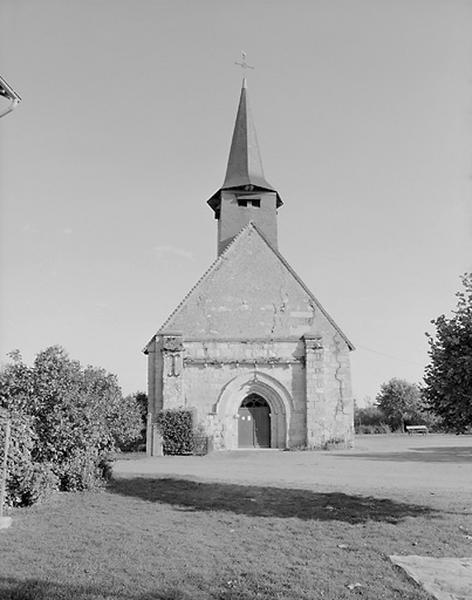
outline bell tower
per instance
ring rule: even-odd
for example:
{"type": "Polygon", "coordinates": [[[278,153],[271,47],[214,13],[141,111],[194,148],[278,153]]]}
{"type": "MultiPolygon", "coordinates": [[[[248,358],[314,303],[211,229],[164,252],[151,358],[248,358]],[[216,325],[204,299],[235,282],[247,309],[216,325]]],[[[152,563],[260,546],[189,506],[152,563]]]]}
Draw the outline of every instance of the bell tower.
{"type": "Polygon", "coordinates": [[[213,210],[218,221],[218,256],[222,253],[226,247],[248,222],[253,222],[275,249],[277,249],[277,210],[283,203],[278,193],[265,178],[256,133],[251,114],[248,100],[246,79],[244,77],[242,85],[225,178],[222,186],[207,202],[213,210]]]}

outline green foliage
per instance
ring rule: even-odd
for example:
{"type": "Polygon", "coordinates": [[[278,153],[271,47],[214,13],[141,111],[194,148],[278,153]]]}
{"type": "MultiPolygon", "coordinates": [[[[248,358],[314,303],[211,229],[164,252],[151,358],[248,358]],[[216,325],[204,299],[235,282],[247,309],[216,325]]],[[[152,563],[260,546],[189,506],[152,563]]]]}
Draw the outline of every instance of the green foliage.
{"type": "Polygon", "coordinates": [[[394,378],[383,384],[380,391],[376,398],[378,407],[384,415],[386,423],[394,430],[404,431],[406,424],[423,424],[427,421],[427,416],[419,387],[402,379],[394,378]]]}
{"type": "Polygon", "coordinates": [[[15,418],[12,430],[12,443],[9,455],[9,474],[8,487],[10,504],[34,502],[41,494],[44,486],[59,487],[63,491],[89,489],[100,484],[107,470],[105,457],[109,451],[130,443],[141,435],[142,419],[140,406],[134,398],[123,399],[116,377],[102,369],[89,366],[84,369],[78,361],[71,360],[63,348],[54,345],[38,354],[32,368],[25,366],[18,352],[11,354],[12,362],[6,366],[0,374],[0,406],[9,410],[15,418]]]}
{"type": "Polygon", "coordinates": [[[430,363],[425,370],[423,394],[430,410],[440,418],[447,429],[460,433],[468,431],[472,426],[472,272],[461,277],[464,289],[455,294],[458,299],[456,308],[448,319],[444,314],[432,321],[436,328],[435,338],[428,334],[430,363]]]}
{"type": "MultiPolygon", "coordinates": [[[[39,500],[51,490],[58,488],[58,481],[49,464],[39,464],[33,461],[32,453],[35,443],[35,434],[32,427],[32,417],[23,413],[16,412],[11,414],[10,423],[10,441],[8,450],[7,467],[8,473],[6,491],[6,504],[11,507],[20,506],[27,506],[39,500]]],[[[0,421],[0,464],[3,464],[5,433],[5,421],[0,421]]]]}
{"type": "Polygon", "coordinates": [[[109,473],[106,469],[107,463],[105,457],[89,449],[77,449],[64,461],[58,466],[58,472],[60,483],[60,489],[70,491],[80,491],[97,488],[102,486],[109,473]]]}
{"type": "Polygon", "coordinates": [[[369,406],[362,408],[355,406],[354,413],[354,419],[355,431],[360,434],[371,433],[386,433],[390,432],[390,428],[386,423],[386,418],[383,412],[377,406],[369,405],[369,406]]]}
{"type": "Polygon", "coordinates": [[[143,426],[146,426],[147,421],[148,405],[148,398],[146,393],[138,391],[133,395],[137,404],[138,404],[140,410],[143,426]]]}
{"type": "Polygon", "coordinates": [[[142,392],[137,392],[123,398],[122,406],[120,411],[122,418],[131,422],[126,425],[125,431],[128,432],[133,428],[133,437],[128,436],[126,439],[116,436],[116,445],[119,450],[125,452],[137,450],[145,444],[146,438],[146,433],[148,404],[147,395],[142,392]]]}
{"type": "Polygon", "coordinates": [[[25,365],[18,350],[15,350],[9,354],[11,362],[4,367],[0,372],[0,407],[4,408],[13,413],[30,412],[30,407],[32,399],[34,395],[33,370],[25,365]]]}
{"type": "Polygon", "coordinates": [[[160,412],[157,418],[157,425],[163,440],[163,446],[164,454],[169,455],[181,455],[192,454],[194,449],[193,422],[193,415],[191,411],[183,409],[168,409],[160,412]]]}
{"type": "Polygon", "coordinates": [[[19,506],[29,506],[39,501],[50,494],[54,490],[59,489],[59,480],[52,467],[49,463],[41,463],[32,462],[23,464],[22,468],[12,469],[9,474],[8,483],[8,487],[7,504],[12,507],[19,506]]]}
{"type": "Polygon", "coordinates": [[[392,432],[392,431],[389,425],[385,423],[380,423],[376,425],[364,425],[362,424],[358,426],[357,425],[355,430],[356,434],[387,434],[392,432]]]}

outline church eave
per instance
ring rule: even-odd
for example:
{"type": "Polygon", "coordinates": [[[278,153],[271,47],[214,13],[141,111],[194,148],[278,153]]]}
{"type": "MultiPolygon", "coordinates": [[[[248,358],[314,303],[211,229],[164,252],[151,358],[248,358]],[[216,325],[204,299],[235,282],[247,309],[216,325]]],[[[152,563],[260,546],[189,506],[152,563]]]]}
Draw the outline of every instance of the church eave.
{"type": "Polygon", "coordinates": [[[271,186],[269,184],[264,186],[250,181],[249,179],[248,181],[235,186],[224,185],[215,192],[207,202],[208,205],[215,211],[219,209],[221,199],[220,195],[222,191],[228,191],[243,192],[247,191],[245,186],[251,185],[253,189],[252,188],[251,192],[255,192],[259,191],[264,192],[272,192],[276,194],[277,204],[277,208],[279,208],[284,204],[278,192],[271,186]]]}

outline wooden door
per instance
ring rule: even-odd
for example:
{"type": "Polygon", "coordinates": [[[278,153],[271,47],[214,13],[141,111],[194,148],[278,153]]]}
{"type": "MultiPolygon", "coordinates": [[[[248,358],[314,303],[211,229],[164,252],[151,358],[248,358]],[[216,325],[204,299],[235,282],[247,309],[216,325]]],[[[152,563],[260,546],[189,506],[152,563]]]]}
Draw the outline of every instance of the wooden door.
{"type": "Polygon", "coordinates": [[[254,425],[253,416],[251,413],[249,408],[240,407],[238,414],[238,447],[243,448],[254,447],[254,425]]]}
{"type": "Polygon", "coordinates": [[[270,448],[270,432],[271,428],[270,413],[270,407],[264,399],[256,394],[250,394],[243,402],[238,412],[238,446],[241,448],[249,448],[251,447],[270,448]]]}
{"type": "Polygon", "coordinates": [[[253,417],[254,429],[254,446],[257,447],[266,448],[270,447],[270,410],[268,406],[260,406],[260,407],[249,408],[253,417]]]}

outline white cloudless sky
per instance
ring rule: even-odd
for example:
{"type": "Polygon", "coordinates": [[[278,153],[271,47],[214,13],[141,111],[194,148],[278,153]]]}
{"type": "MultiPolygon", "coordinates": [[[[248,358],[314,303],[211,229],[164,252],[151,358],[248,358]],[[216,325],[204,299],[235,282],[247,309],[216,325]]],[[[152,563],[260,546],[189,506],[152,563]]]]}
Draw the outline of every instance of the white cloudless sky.
{"type": "Polygon", "coordinates": [[[0,72],[23,97],[22,105],[0,121],[1,279],[0,303],[1,361],[11,349],[19,348],[28,362],[49,344],[62,344],[72,357],[117,373],[125,393],[146,389],[146,361],[141,349],[216,256],[216,222],[206,202],[223,181],[241,82],[241,71],[234,65],[243,49],[256,69],[249,72],[249,94],[267,179],[277,188],[285,204],[279,212],[279,249],[357,347],[352,356],[354,394],[361,402],[375,397],[381,383],[395,376],[419,383],[428,357],[425,331],[433,331],[429,320],[454,308],[460,274],[472,269],[471,159],[472,141],[472,2],[464,0],[295,0],[289,1],[154,0],[3,0],[0,7],[0,72]]]}

